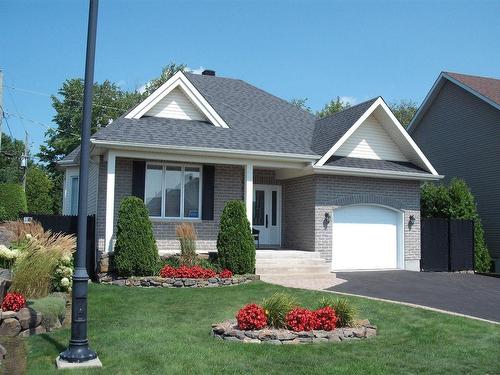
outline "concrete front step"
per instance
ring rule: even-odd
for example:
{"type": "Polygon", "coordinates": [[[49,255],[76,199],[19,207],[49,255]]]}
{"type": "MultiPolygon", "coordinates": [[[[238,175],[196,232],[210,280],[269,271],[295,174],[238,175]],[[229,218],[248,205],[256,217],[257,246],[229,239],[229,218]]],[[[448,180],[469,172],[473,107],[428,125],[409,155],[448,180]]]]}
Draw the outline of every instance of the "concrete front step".
{"type": "Polygon", "coordinates": [[[331,266],[321,258],[319,253],[315,252],[288,250],[257,250],[256,255],[256,273],[260,275],[331,275],[331,266]]]}
{"type": "Polygon", "coordinates": [[[300,265],[312,266],[315,265],[325,265],[325,260],[318,258],[285,258],[281,259],[265,258],[257,258],[256,261],[257,265],[264,265],[262,266],[271,265],[276,265],[276,264],[289,266],[300,265]]]}
{"type": "Polygon", "coordinates": [[[265,265],[267,266],[257,265],[256,268],[256,273],[260,275],[288,274],[323,274],[330,273],[330,267],[327,265],[316,265],[306,266],[302,265],[290,266],[284,266],[276,264],[277,265],[265,265]]]}
{"type": "Polygon", "coordinates": [[[263,259],[279,259],[286,258],[284,259],[293,258],[299,258],[304,259],[302,258],[320,259],[320,254],[317,252],[302,251],[288,250],[256,250],[256,260],[263,259]]]}

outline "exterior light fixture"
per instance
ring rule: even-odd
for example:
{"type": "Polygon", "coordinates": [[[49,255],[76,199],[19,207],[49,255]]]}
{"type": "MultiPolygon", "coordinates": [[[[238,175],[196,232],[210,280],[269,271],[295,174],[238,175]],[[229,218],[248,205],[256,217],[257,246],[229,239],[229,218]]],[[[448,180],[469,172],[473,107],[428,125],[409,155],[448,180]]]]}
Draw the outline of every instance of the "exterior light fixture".
{"type": "Polygon", "coordinates": [[[325,212],[325,218],[324,220],[328,225],[331,221],[331,214],[329,212],[325,212]]]}
{"type": "Polygon", "coordinates": [[[416,220],[414,215],[410,215],[408,224],[409,224],[410,227],[414,225],[416,220]]]}

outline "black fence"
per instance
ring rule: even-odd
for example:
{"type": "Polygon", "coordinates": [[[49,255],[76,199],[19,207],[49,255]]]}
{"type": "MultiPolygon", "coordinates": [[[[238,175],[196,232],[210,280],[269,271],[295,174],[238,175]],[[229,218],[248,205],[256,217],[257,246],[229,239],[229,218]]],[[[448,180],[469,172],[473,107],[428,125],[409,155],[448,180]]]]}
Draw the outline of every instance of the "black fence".
{"type": "Polygon", "coordinates": [[[474,270],[474,222],[471,220],[449,219],[443,218],[422,218],[421,223],[421,269],[424,271],[453,271],[474,270]]]}
{"type": "MultiPolygon", "coordinates": [[[[43,226],[44,230],[50,230],[55,233],[61,232],[67,234],[72,234],[78,237],[78,216],[64,215],[50,215],[25,213],[20,215],[21,219],[30,218],[29,220],[37,221],[43,226]]],[[[97,265],[96,260],[96,235],[95,216],[91,215],[87,217],[87,254],[86,259],[87,271],[91,279],[95,280],[97,275],[96,274],[97,265]]]]}

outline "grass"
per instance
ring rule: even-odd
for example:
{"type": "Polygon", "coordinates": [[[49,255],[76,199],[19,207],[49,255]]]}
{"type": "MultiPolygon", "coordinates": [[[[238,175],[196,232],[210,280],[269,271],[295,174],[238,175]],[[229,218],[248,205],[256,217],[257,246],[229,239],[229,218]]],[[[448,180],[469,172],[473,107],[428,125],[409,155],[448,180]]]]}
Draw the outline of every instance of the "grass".
{"type": "Polygon", "coordinates": [[[41,313],[43,318],[42,324],[46,327],[52,326],[56,320],[61,320],[65,317],[66,309],[66,302],[64,298],[60,296],[52,295],[39,299],[31,300],[27,302],[28,306],[41,313]]]}
{"type": "MultiPolygon", "coordinates": [[[[89,336],[91,347],[97,351],[104,367],[99,370],[86,370],[73,372],[87,374],[172,374],[281,374],[285,373],[302,374],[471,374],[500,373],[500,326],[425,310],[359,298],[349,298],[355,305],[361,318],[367,318],[379,327],[379,337],[367,340],[334,344],[283,346],[248,344],[218,341],[210,337],[211,324],[233,317],[238,309],[246,303],[258,302],[276,292],[286,292],[293,295],[307,307],[314,307],[326,293],[284,288],[259,282],[234,287],[202,289],[144,289],[97,285],[89,285],[89,336]]],[[[28,341],[28,365],[30,374],[54,374],[54,358],[68,343],[69,329],[31,337],[28,341]]]]}

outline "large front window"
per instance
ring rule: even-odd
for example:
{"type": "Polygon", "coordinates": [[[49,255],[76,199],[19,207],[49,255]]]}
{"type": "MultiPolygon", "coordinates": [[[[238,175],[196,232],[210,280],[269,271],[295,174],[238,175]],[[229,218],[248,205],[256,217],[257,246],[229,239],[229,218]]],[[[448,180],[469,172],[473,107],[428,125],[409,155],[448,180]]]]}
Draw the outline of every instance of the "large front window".
{"type": "Polygon", "coordinates": [[[145,203],[151,217],[189,219],[196,219],[200,218],[201,204],[201,188],[200,183],[201,171],[199,167],[193,166],[185,166],[166,164],[148,164],[146,169],[145,188],[145,203]]]}

